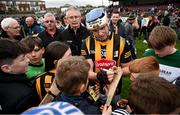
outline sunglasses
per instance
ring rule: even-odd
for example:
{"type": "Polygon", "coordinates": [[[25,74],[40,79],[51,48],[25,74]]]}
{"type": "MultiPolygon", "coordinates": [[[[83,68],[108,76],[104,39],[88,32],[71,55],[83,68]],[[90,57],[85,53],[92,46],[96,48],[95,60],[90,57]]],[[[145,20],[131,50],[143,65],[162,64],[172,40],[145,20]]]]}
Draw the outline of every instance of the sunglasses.
{"type": "Polygon", "coordinates": [[[52,20],[48,20],[46,21],[44,22],[46,23],[50,23],[48,22],[53,23],[55,22],[52,20]]]}

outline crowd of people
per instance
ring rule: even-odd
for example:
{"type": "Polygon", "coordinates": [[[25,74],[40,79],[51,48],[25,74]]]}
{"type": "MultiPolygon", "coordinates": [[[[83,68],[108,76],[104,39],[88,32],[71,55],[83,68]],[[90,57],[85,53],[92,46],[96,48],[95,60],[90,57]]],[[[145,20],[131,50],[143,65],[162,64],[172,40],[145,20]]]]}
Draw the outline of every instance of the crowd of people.
{"type": "Polygon", "coordinates": [[[176,42],[180,28],[180,10],[166,10],[163,17],[157,17],[157,15],[147,15],[144,11],[140,14],[130,13],[126,21],[121,19],[120,12],[116,9],[111,12],[109,17],[106,8],[94,8],[85,15],[85,21],[80,11],[76,6],[70,6],[67,10],[63,19],[63,22],[59,21],[55,15],[51,13],[46,13],[43,17],[42,23],[38,23],[34,16],[29,16],[25,18],[23,24],[11,17],[4,18],[1,22],[0,51],[0,113],[7,114],[96,114],[110,115],[113,114],[180,114],[180,50],[176,48],[176,42]],[[110,105],[105,104],[107,99],[110,86],[116,74],[118,66],[123,75],[129,75],[132,82],[127,99],[122,99],[120,95],[123,83],[121,78],[115,90],[114,96],[110,105]],[[144,53],[141,59],[136,56],[136,39],[143,34],[145,39],[144,43],[148,43],[149,47],[144,53]],[[175,19],[176,26],[171,25],[175,19]]]}

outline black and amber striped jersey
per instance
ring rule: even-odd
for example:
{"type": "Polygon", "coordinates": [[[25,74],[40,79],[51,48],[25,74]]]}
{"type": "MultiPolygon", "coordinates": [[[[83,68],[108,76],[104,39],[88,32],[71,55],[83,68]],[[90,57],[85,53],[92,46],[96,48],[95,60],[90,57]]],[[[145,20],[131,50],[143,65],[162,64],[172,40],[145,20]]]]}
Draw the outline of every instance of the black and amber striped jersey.
{"type": "MultiPolygon", "coordinates": [[[[122,62],[123,63],[127,63],[130,62],[132,58],[131,57],[131,53],[130,51],[128,42],[126,42],[124,38],[120,37],[121,36],[114,37],[114,36],[113,32],[110,36],[110,40],[109,38],[106,42],[100,42],[96,40],[93,36],[90,36],[83,41],[82,44],[81,55],[86,57],[87,59],[91,58],[94,62],[95,67],[94,68],[96,72],[99,72],[100,69],[108,69],[114,66],[120,66],[122,62]]],[[[122,81],[121,79],[118,85],[118,88],[116,92],[116,94],[120,94],[121,93],[122,81]]]]}
{"type": "Polygon", "coordinates": [[[87,57],[85,58],[90,58],[94,61],[95,67],[100,69],[104,68],[108,69],[114,66],[120,66],[121,63],[126,63],[130,62],[132,58],[131,57],[131,53],[129,48],[129,44],[125,41],[125,39],[119,36],[120,37],[114,37],[114,34],[111,34],[110,39],[109,38],[106,42],[102,42],[98,41],[91,36],[90,36],[84,40],[82,44],[81,55],[87,57]]]}
{"type": "Polygon", "coordinates": [[[51,71],[46,72],[42,74],[41,74],[35,78],[35,83],[37,92],[39,96],[39,97],[41,101],[49,90],[50,86],[51,88],[51,84],[52,84],[55,77],[55,70],[51,70],[51,71]]]}

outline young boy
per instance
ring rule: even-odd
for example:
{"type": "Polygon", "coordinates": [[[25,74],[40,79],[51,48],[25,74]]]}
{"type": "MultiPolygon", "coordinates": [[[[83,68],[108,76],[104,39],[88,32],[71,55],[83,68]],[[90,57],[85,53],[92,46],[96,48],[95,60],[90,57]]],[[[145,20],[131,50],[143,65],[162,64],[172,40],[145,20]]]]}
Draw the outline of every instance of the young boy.
{"type": "Polygon", "coordinates": [[[25,47],[23,47],[23,45],[17,42],[13,42],[7,39],[0,39],[0,93],[0,108],[1,106],[0,113],[7,114],[7,113],[10,114],[19,114],[29,108],[33,106],[37,106],[39,102],[38,99],[36,92],[31,83],[27,78],[25,73],[26,73],[28,67],[29,61],[29,60],[25,55],[27,52],[25,47]]]}
{"type": "Polygon", "coordinates": [[[180,77],[180,50],[176,49],[175,47],[176,45],[177,35],[175,31],[169,27],[165,26],[156,26],[152,31],[149,37],[149,46],[153,49],[146,50],[144,54],[144,56],[153,56],[157,59],[160,64],[160,76],[171,82],[173,82],[179,75],[180,77]]]}
{"type": "Polygon", "coordinates": [[[138,77],[136,76],[140,76],[144,75],[149,76],[147,75],[153,76],[151,75],[159,76],[160,71],[159,67],[159,63],[158,62],[155,58],[156,57],[151,56],[147,56],[149,57],[145,57],[138,59],[136,59],[130,62],[129,66],[129,70],[131,75],[130,76],[130,80],[133,81],[138,77]]]}
{"type": "Polygon", "coordinates": [[[32,79],[39,74],[43,73],[44,71],[45,73],[45,63],[43,58],[42,57],[45,51],[44,46],[43,48],[42,40],[40,38],[31,36],[30,36],[26,37],[27,38],[21,40],[21,43],[28,47],[30,49],[30,53],[27,54],[28,59],[29,57],[30,62],[28,67],[28,71],[26,73],[27,77],[29,78],[27,79],[32,79]]]}
{"type": "Polygon", "coordinates": [[[88,102],[86,97],[82,94],[86,91],[88,83],[88,73],[90,69],[90,66],[88,62],[82,57],[78,56],[73,56],[75,57],[71,57],[64,59],[63,59],[58,62],[55,79],[56,79],[57,86],[61,92],[57,97],[55,100],[58,101],[64,101],[72,104],[79,108],[80,110],[86,114],[96,114],[100,113],[97,107],[93,105],[88,102]]]}
{"type": "Polygon", "coordinates": [[[53,42],[52,42],[46,47],[46,51],[44,56],[45,58],[45,63],[46,67],[45,68],[46,72],[44,72],[44,73],[37,76],[35,80],[36,82],[36,86],[37,92],[39,96],[40,100],[42,100],[46,94],[46,93],[50,94],[53,98],[58,94],[59,94],[59,90],[55,90],[55,91],[53,90],[49,91],[49,87],[50,89],[52,83],[53,87],[55,84],[53,84],[54,79],[55,75],[55,70],[57,61],[62,58],[66,58],[70,56],[71,56],[71,51],[69,46],[59,41],[55,41],[53,42]]]}
{"type": "MultiPolygon", "coordinates": [[[[160,77],[156,76],[146,77],[146,75],[142,77],[139,77],[135,80],[132,83],[129,91],[129,95],[128,100],[129,98],[129,104],[135,115],[136,114],[155,114],[153,113],[160,114],[169,114],[175,110],[175,109],[180,107],[180,101],[179,96],[180,98],[180,93],[178,89],[174,85],[170,83],[166,80],[160,77]]],[[[178,114],[178,112],[173,113],[176,114],[178,114]]]]}

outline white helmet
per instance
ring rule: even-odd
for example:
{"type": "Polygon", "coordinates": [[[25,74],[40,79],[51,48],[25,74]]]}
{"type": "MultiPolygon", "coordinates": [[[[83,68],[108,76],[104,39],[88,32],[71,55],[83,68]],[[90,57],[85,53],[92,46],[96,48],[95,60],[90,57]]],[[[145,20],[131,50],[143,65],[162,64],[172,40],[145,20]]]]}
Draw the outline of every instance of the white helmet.
{"type": "Polygon", "coordinates": [[[106,12],[104,8],[96,8],[90,11],[90,12],[86,14],[86,25],[87,29],[91,30],[98,29],[98,27],[102,27],[103,25],[108,24],[107,12],[106,12]]]}

